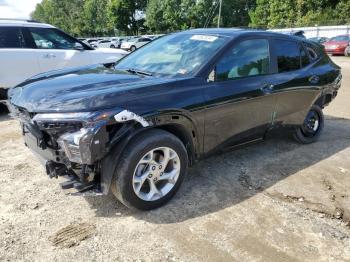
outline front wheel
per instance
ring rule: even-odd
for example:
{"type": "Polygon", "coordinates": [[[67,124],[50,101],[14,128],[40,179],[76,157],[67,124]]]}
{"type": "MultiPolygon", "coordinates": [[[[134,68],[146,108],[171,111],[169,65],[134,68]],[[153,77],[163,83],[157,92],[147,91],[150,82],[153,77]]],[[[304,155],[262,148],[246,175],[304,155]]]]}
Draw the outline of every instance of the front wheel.
{"type": "Polygon", "coordinates": [[[318,140],[320,136],[324,126],[324,116],[322,110],[319,106],[315,105],[313,105],[310,110],[306,117],[302,126],[295,130],[294,137],[297,142],[304,144],[309,144],[314,142],[318,140]]]}
{"type": "Polygon", "coordinates": [[[131,49],[131,53],[132,52],[136,50],[136,47],[135,46],[131,46],[130,51],[131,49]]]}
{"type": "Polygon", "coordinates": [[[188,161],[187,152],[183,144],[178,138],[171,134],[162,130],[149,130],[140,135],[131,142],[124,151],[114,175],[113,183],[111,188],[113,193],[126,207],[148,210],[160,207],[172,198],[181,184],[187,171],[188,161]]]}

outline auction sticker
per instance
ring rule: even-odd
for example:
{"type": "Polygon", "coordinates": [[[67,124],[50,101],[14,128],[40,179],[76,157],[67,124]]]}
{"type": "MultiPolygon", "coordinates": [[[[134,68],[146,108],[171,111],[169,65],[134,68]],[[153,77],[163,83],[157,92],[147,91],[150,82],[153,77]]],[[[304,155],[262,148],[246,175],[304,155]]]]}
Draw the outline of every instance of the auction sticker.
{"type": "Polygon", "coordinates": [[[194,40],[201,41],[212,42],[213,42],[219,37],[207,35],[194,35],[189,39],[194,40]]]}

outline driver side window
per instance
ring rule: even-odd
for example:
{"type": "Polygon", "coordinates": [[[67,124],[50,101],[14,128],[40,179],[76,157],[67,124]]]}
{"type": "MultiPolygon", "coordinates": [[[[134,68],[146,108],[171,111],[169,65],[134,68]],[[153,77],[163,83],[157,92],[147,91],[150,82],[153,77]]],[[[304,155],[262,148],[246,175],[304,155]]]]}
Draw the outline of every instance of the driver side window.
{"type": "Polygon", "coordinates": [[[264,75],[269,73],[269,62],[270,64],[269,45],[268,40],[264,39],[252,39],[248,40],[245,40],[239,43],[225,53],[222,59],[218,63],[216,67],[216,81],[224,81],[247,77],[260,75],[264,75]]]}

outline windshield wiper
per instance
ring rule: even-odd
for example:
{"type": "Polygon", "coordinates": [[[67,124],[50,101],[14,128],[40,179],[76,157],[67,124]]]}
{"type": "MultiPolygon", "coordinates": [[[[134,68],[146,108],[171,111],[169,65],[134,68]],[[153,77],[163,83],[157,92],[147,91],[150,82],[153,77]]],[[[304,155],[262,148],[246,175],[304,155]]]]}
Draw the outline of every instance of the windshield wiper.
{"type": "Polygon", "coordinates": [[[126,71],[133,74],[137,74],[149,76],[152,76],[152,73],[148,72],[135,69],[131,69],[132,68],[124,70],[126,71]]]}

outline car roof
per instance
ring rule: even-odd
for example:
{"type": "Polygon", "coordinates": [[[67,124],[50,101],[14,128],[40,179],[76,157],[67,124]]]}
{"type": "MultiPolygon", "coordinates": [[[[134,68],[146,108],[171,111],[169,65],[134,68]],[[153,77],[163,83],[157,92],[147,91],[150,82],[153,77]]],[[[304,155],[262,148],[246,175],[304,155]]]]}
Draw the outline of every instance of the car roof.
{"type": "Polygon", "coordinates": [[[20,19],[1,18],[0,19],[0,26],[13,26],[28,27],[32,27],[49,28],[55,28],[54,26],[36,21],[35,20],[21,19],[20,19]]]}
{"type": "Polygon", "coordinates": [[[228,37],[233,38],[235,38],[242,35],[257,36],[255,35],[265,36],[269,36],[281,38],[292,39],[299,41],[303,41],[307,40],[303,38],[297,36],[285,34],[277,32],[263,30],[257,29],[235,28],[204,28],[200,29],[193,29],[185,31],[180,32],[180,34],[183,33],[191,33],[215,35],[228,37]]]}

